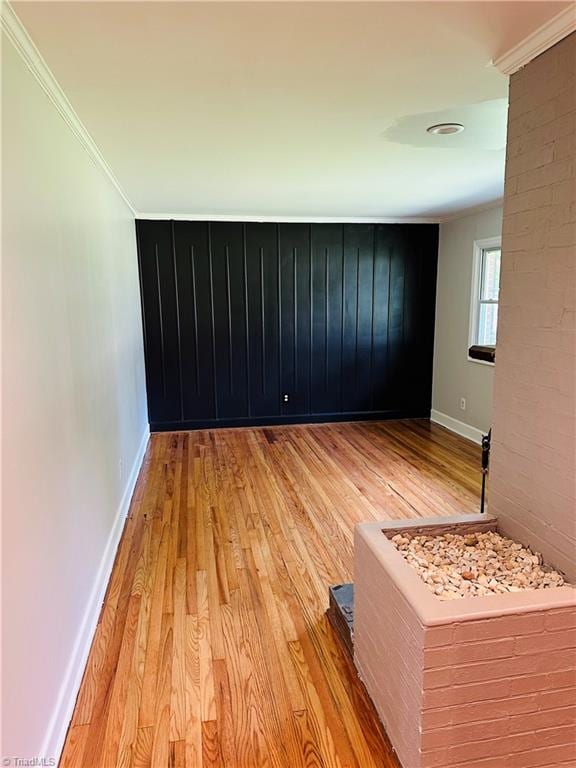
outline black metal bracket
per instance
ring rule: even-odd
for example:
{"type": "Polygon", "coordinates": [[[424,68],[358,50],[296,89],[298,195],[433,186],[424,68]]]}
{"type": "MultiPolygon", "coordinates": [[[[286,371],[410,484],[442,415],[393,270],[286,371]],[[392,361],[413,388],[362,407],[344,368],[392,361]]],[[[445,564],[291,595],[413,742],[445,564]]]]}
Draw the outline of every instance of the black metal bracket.
{"type": "Polygon", "coordinates": [[[489,468],[489,459],[491,444],[491,428],[487,435],[483,435],[481,443],[482,451],[481,465],[482,479],[481,501],[480,508],[480,513],[483,514],[485,505],[485,498],[486,480],[489,468]]]}

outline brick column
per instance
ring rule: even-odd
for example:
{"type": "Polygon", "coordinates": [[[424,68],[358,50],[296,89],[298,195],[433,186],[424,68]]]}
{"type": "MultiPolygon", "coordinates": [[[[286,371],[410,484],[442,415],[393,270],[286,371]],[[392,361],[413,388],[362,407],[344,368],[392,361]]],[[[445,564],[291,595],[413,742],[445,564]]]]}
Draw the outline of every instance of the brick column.
{"type": "Polygon", "coordinates": [[[502,529],[519,540],[542,551],[546,559],[576,580],[576,410],[575,391],[576,369],[575,298],[576,252],[576,77],[576,32],[554,46],[511,77],[503,229],[503,246],[499,320],[493,406],[493,445],[490,488],[490,512],[498,516],[502,529]]]}

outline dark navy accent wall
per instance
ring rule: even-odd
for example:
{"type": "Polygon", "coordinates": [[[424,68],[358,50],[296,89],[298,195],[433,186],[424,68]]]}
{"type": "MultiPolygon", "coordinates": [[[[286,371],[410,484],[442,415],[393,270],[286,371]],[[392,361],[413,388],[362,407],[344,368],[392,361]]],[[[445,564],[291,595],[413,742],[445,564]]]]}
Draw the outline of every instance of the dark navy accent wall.
{"type": "Polygon", "coordinates": [[[385,224],[331,224],[156,221],[138,220],[137,229],[146,358],[149,416],[152,430],[316,421],[428,416],[430,411],[438,233],[437,225],[385,224]]]}

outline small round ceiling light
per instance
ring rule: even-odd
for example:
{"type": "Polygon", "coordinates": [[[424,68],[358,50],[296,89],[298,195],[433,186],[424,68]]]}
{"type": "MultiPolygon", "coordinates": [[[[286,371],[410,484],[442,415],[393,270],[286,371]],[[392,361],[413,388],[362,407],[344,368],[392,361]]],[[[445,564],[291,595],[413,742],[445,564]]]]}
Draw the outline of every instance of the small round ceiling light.
{"type": "Polygon", "coordinates": [[[439,124],[433,125],[426,129],[428,133],[436,135],[447,135],[461,133],[464,129],[464,125],[457,123],[443,123],[439,124]]]}

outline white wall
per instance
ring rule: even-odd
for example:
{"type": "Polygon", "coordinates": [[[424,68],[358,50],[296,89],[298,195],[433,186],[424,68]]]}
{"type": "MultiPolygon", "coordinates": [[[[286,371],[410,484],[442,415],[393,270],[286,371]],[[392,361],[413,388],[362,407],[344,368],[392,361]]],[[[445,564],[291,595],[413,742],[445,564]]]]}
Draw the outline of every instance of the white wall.
{"type": "Polygon", "coordinates": [[[105,585],[147,431],[143,351],[133,215],[101,168],[87,154],[9,42],[2,38],[3,137],[2,262],[3,424],[2,437],[3,507],[3,743],[0,752],[5,756],[51,756],[59,747],[105,585]]]}
{"type": "Polygon", "coordinates": [[[474,254],[474,241],[502,235],[502,207],[497,207],[466,216],[441,225],[440,233],[436,309],[432,417],[449,426],[460,428],[458,424],[451,424],[451,420],[462,422],[472,429],[462,431],[474,439],[479,437],[479,431],[486,431],[491,426],[492,392],[494,366],[468,361],[467,354],[469,343],[469,326],[474,254]],[[466,400],[466,411],[460,410],[460,400],[463,396],[466,400]]]}

